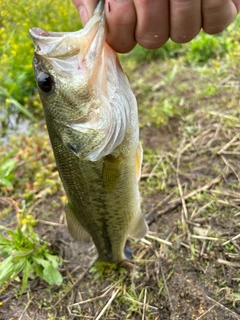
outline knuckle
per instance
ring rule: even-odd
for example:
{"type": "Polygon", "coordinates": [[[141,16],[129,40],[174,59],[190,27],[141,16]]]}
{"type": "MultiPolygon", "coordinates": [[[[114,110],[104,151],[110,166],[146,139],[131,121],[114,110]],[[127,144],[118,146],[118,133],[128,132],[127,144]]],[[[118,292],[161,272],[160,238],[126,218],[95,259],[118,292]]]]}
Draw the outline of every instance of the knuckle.
{"type": "Polygon", "coordinates": [[[154,2],[153,1],[147,0],[135,0],[134,2],[138,5],[142,6],[143,7],[149,6],[150,2],[154,2]]]}
{"type": "Polygon", "coordinates": [[[204,32],[210,35],[216,34],[222,32],[227,26],[228,25],[224,26],[226,25],[222,26],[216,25],[205,25],[207,26],[203,26],[203,28],[204,32]]]}
{"type": "Polygon", "coordinates": [[[179,35],[177,34],[173,34],[175,35],[171,35],[171,39],[173,42],[181,44],[186,43],[192,40],[195,36],[196,35],[187,35],[183,34],[179,35]]]}
{"type": "Polygon", "coordinates": [[[180,32],[179,30],[172,30],[171,35],[171,39],[173,42],[180,43],[186,43],[190,41],[195,38],[198,34],[201,28],[201,26],[197,27],[196,26],[193,30],[189,31],[189,29],[187,30],[186,28],[180,32]]]}
{"type": "Polygon", "coordinates": [[[155,35],[145,37],[143,38],[136,38],[137,43],[143,47],[147,49],[157,49],[161,47],[165,44],[168,39],[168,37],[164,37],[157,35],[159,34],[153,34],[155,35]]]}

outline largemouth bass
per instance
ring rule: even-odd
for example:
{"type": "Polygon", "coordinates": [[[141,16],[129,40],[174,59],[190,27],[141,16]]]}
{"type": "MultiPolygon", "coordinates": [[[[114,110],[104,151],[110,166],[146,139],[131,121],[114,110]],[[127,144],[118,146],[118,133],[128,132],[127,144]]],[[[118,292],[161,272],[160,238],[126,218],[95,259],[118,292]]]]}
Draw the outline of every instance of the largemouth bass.
{"type": "Polygon", "coordinates": [[[104,8],[104,1],[100,1],[92,17],[83,29],[79,31],[62,33],[48,32],[38,28],[31,29],[30,34],[34,42],[35,50],[33,64],[40,96],[44,110],[46,122],[58,169],[68,200],[66,215],[68,228],[73,237],[78,240],[86,240],[91,237],[98,251],[98,260],[106,262],[119,262],[126,258],[124,251],[125,244],[128,236],[139,240],[145,235],[148,229],[147,225],[141,213],[138,183],[141,172],[142,150],[139,139],[137,104],[126,77],[123,72],[116,54],[106,43],[106,26],[104,8]]]}

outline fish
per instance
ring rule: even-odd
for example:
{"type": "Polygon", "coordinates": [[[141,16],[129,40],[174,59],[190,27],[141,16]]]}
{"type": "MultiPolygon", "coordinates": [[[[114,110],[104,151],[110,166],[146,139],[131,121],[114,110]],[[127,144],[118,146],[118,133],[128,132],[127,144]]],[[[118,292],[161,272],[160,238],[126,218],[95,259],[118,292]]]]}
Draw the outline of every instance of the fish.
{"type": "Polygon", "coordinates": [[[139,139],[138,110],[136,99],[130,87],[129,82],[121,67],[117,54],[106,42],[106,21],[104,9],[104,1],[100,1],[97,6],[92,17],[82,29],[74,32],[49,32],[36,27],[29,30],[35,47],[33,62],[33,67],[40,97],[43,106],[46,124],[60,177],[67,196],[66,219],[69,232],[77,240],[88,241],[92,239],[96,247],[98,255],[97,261],[115,263],[131,258],[128,249],[125,245],[128,238],[140,239],[144,237],[149,229],[141,211],[141,200],[138,183],[141,175],[142,149],[139,139]]]}

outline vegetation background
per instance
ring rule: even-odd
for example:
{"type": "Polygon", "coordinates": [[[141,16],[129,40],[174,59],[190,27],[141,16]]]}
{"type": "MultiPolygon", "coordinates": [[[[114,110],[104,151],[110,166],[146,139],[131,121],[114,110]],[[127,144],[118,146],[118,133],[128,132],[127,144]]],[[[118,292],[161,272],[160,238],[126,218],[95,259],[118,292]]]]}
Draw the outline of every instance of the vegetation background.
{"type": "Polygon", "coordinates": [[[129,319],[240,319],[240,257],[239,228],[240,224],[239,161],[240,148],[239,143],[239,93],[240,17],[224,32],[213,37],[202,33],[189,43],[181,45],[169,41],[160,50],[148,51],[138,46],[130,53],[119,57],[138,101],[141,139],[145,150],[142,177],[140,185],[143,201],[142,206],[151,227],[149,236],[142,242],[137,244],[131,241],[136,259],[129,274],[122,270],[118,272],[109,270],[110,274],[101,283],[95,279],[107,275],[87,273],[88,269],[96,254],[93,248],[75,244],[71,238],[61,244],[57,243],[58,232],[64,232],[62,219],[66,198],[59,179],[44,123],[43,112],[38,95],[32,68],[33,45],[27,31],[33,26],[52,31],[73,31],[81,28],[80,19],[70,0],[40,0],[34,1],[0,1],[0,220],[0,319],[26,319],[71,319],[77,318],[129,319]],[[72,293],[80,278],[82,291],[77,295],[72,293]],[[41,302],[33,302],[37,294],[41,297],[41,302]],[[52,238],[48,233],[45,228],[51,228],[52,238]]]}

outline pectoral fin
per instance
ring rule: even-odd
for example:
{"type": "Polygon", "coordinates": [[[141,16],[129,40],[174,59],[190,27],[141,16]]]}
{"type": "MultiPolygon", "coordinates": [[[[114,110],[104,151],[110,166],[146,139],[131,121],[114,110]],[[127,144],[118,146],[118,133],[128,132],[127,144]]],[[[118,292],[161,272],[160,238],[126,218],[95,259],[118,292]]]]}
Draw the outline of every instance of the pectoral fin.
{"type": "Polygon", "coordinates": [[[148,230],[148,226],[146,221],[140,212],[135,218],[132,224],[132,228],[130,229],[129,234],[130,237],[135,239],[139,239],[143,238],[146,234],[148,230]]]}
{"type": "Polygon", "coordinates": [[[69,204],[66,207],[66,213],[67,223],[68,229],[70,233],[75,240],[79,240],[87,242],[90,241],[91,238],[87,231],[84,228],[74,214],[69,204]]]}

